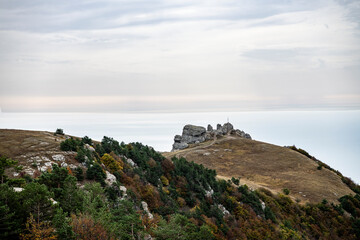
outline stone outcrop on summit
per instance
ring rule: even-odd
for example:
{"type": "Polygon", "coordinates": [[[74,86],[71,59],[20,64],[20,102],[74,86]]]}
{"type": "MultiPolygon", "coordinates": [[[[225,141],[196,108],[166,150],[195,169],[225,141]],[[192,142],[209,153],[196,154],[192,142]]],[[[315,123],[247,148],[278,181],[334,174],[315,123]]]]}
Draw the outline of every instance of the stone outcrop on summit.
{"type": "Polygon", "coordinates": [[[174,138],[174,142],[172,151],[180,150],[187,148],[191,144],[195,144],[203,142],[225,135],[229,134],[236,135],[243,138],[251,139],[251,136],[243,131],[237,129],[235,130],[232,124],[228,122],[223,125],[217,124],[216,130],[209,124],[207,127],[207,129],[201,126],[197,126],[189,124],[184,126],[183,130],[182,135],[176,135],[174,138]]]}

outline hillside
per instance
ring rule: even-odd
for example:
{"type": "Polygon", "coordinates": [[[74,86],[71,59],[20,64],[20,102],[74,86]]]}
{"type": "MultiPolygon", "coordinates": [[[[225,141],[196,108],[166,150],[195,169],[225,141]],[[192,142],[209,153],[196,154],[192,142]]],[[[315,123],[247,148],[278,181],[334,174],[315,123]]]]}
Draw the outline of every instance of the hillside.
{"type": "MultiPolygon", "coordinates": [[[[74,159],[77,152],[65,152],[60,150],[60,142],[71,136],[63,135],[55,135],[49,132],[41,131],[13,130],[11,129],[0,129],[0,154],[6,156],[19,162],[19,165],[23,166],[22,171],[31,176],[37,171],[45,171],[54,163],[59,163],[66,167],[71,165],[74,169],[80,163],[74,159]]],[[[16,172],[12,171],[11,176],[17,176],[16,172]]]]}
{"type": "MultiPolygon", "coordinates": [[[[292,150],[250,140],[250,136],[238,130],[238,136],[246,136],[247,140],[232,136],[220,136],[211,141],[199,136],[204,143],[189,144],[190,148],[173,153],[167,153],[168,159],[152,148],[139,143],[120,143],[113,138],[104,136],[101,142],[96,142],[87,137],[80,138],[46,132],[0,129],[0,239],[95,239],[142,239],[150,240],[181,239],[187,240],[262,239],[360,239],[360,195],[354,194],[339,196],[339,202],[334,204],[326,200],[314,203],[299,204],[286,195],[275,193],[276,189],[280,190],[284,185],[276,185],[278,181],[270,182],[271,173],[265,171],[264,163],[250,164],[253,155],[267,159],[269,169],[278,154],[301,164],[296,167],[284,160],[281,164],[286,166],[278,174],[278,178],[289,178],[289,168],[293,168],[294,180],[299,167],[305,166],[313,175],[312,168],[316,168],[315,162],[309,163],[309,159],[292,150]],[[239,182],[234,178],[228,181],[216,178],[216,172],[201,165],[173,156],[169,159],[170,155],[179,154],[190,158],[204,156],[225,175],[236,173],[229,171],[231,163],[224,164],[215,161],[226,156],[231,160],[229,153],[233,154],[232,162],[241,157],[253,171],[263,171],[269,182],[261,180],[259,173],[248,180],[243,175],[239,182]],[[266,187],[252,190],[243,184],[245,180],[266,187]]],[[[318,182],[325,180],[338,185],[338,179],[322,168],[318,182]]],[[[336,191],[343,188],[351,193],[348,189],[340,184],[336,191]]],[[[181,140],[191,141],[195,139],[186,137],[181,140]]],[[[189,126],[189,133],[195,128],[189,126]]],[[[205,129],[197,129],[203,134],[205,129]]]]}
{"type": "Polygon", "coordinates": [[[308,202],[316,203],[326,199],[332,202],[337,202],[338,197],[348,194],[355,194],[347,185],[342,182],[341,178],[332,171],[325,168],[318,170],[318,164],[314,161],[303,155],[291,149],[253,140],[237,137],[233,135],[225,135],[225,136],[206,142],[181,150],[163,154],[169,158],[175,156],[180,157],[184,157],[189,161],[193,161],[198,164],[202,164],[206,167],[217,171],[218,177],[228,179],[235,177],[240,177],[240,183],[245,184],[254,189],[262,187],[270,190],[275,193],[279,193],[286,188],[290,190],[290,196],[294,199],[303,203],[308,202]]]}

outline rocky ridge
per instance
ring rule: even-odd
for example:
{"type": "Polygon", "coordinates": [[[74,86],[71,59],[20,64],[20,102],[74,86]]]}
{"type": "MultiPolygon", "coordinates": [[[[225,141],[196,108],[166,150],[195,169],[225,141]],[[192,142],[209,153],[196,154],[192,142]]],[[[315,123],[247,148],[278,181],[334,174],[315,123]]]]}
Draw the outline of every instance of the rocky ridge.
{"type": "Polygon", "coordinates": [[[239,137],[248,139],[252,139],[250,135],[239,129],[235,129],[231,123],[228,122],[223,125],[218,124],[215,130],[209,123],[206,130],[203,126],[197,126],[189,124],[184,126],[183,130],[182,135],[176,135],[174,138],[174,142],[172,151],[182,150],[189,147],[189,144],[196,144],[211,140],[225,135],[235,135],[239,137]]]}

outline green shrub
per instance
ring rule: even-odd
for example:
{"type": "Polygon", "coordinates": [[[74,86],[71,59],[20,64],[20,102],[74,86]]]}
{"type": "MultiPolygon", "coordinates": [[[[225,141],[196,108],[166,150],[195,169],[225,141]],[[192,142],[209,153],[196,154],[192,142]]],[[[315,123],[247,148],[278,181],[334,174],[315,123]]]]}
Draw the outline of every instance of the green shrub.
{"type": "Polygon", "coordinates": [[[285,195],[289,195],[290,191],[289,189],[285,188],[284,187],[283,192],[285,195]]]}
{"type": "Polygon", "coordinates": [[[87,179],[91,180],[95,180],[99,182],[103,185],[105,184],[104,180],[106,179],[106,175],[102,168],[101,167],[98,163],[93,164],[95,165],[90,166],[87,170],[86,175],[87,179]]]}
{"type": "Polygon", "coordinates": [[[84,139],[83,137],[81,141],[85,144],[93,145],[91,144],[93,144],[92,139],[87,136],[84,137],[84,139]]]}
{"type": "Polygon", "coordinates": [[[75,170],[75,177],[76,177],[78,181],[83,181],[84,179],[83,169],[81,167],[77,167],[75,170]]]}
{"type": "Polygon", "coordinates": [[[75,139],[71,138],[70,138],[60,143],[60,149],[63,151],[77,151],[77,147],[81,145],[81,142],[75,139]]]}
{"type": "Polygon", "coordinates": [[[64,135],[63,129],[59,128],[57,128],[55,134],[55,135],[59,134],[57,135],[64,135]]]}

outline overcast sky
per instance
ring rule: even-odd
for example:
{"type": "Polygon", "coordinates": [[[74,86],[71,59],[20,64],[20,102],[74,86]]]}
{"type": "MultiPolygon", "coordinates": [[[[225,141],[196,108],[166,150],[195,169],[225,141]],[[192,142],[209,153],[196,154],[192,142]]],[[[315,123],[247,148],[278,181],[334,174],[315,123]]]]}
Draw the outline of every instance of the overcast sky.
{"type": "Polygon", "coordinates": [[[63,0],[0,0],[0,106],[3,111],[198,111],[222,111],[288,109],[360,109],[360,1],[304,0],[206,0],[202,1],[172,0],[89,0],[85,1],[63,0]]]}

